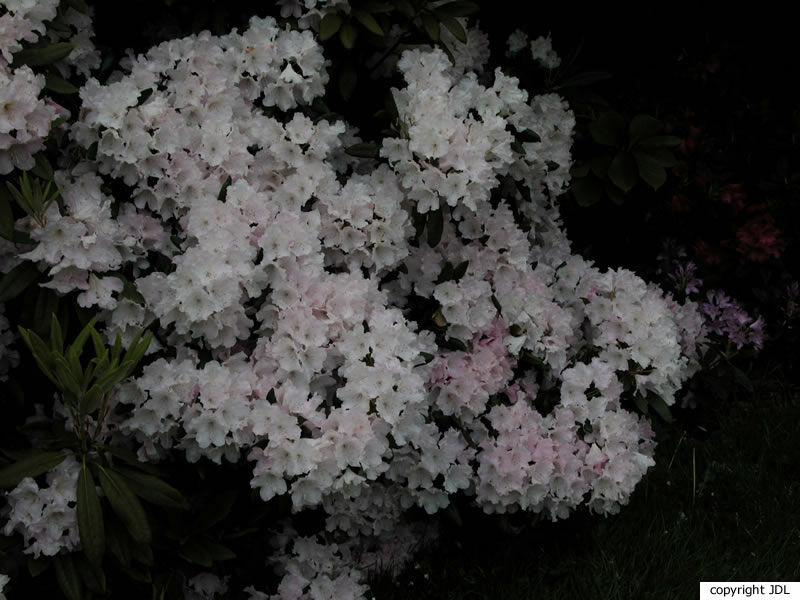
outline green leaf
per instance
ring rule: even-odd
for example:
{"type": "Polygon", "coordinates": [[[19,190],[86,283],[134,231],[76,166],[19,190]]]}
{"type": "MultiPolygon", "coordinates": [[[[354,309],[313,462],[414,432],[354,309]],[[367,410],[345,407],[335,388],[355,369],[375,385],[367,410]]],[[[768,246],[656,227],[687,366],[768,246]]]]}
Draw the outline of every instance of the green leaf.
{"type": "Polygon", "coordinates": [[[635,144],[640,140],[654,136],[663,130],[663,122],[649,115],[640,114],[634,117],[629,126],[629,142],[632,147],[635,144]]]}
{"type": "Polygon", "coordinates": [[[102,448],[113,456],[143,472],[149,473],[158,477],[163,477],[163,472],[157,467],[149,463],[141,462],[135,453],[125,448],[113,446],[105,446],[102,448]]]}
{"type": "Polygon", "coordinates": [[[478,12],[480,8],[477,2],[463,1],[455,1],[437,7],[436,10],[452,17],[464,17],[469,16],[478,12]]]}
{"type": "Polygon", "coordinates": [[[52,166],[44,153],[40,152],[34,157],[36,162],[35,166],[31,169],[31,173],[46,181],[52,181],[54,173],[52,166]]]}
{"type": "Polygon", "coordinates": [[[358,36],[358,30],[349,20],[348,22],[343,23],[339,31],[339,37],[342,44],[346,49],[352,49],[358,36]]]}
{"type": "Polygon", "coordinates": [[[98,465],[101,486],[113,510],[122,520],[126,525],[133,539],[140,543],[147,544],[151,542],[152,536],[145,512],[141,504],[122,477],[112,470],[98,465]]]}
{"type": "Polygon", "coordinates": [[[452,278],[456,281],[460,280],[466,273],[469,264],[469,260],[459,263],[454,269],[452,278]]]}
{"type": "Polygon", "coordinates": [[[319,37],[320,41],[325,41],[329,39],[339,31],[343,21],[339,13],[328,13],[321,19],[319,27],[319,37]]]}
{"type": "Polygon", "coordinates": [[[96,315],[89,320],[69,347],[68,350],[74,352],[76,356],[80,356],[86,343],[91,336],[91,332],[97,319],[96,315]]]}
{"type": "Polygon", "coordinates": [[[632,156],[626,152],[619,152],[612,161],[609,167],[608,174],[609,178],[615,185],[626,193],[630,191],[636,184],[638,179],[636,164],[632,156]]]}
{"type": "Polygon", "coordinates": [[[192,530],[200,531],[209,529],[227,517],[230,513],[237,499],[238,495],[234,490],[227,490],[214,496],[211,500],[198,514],[192,526],[192,530]]]}
{"type": "Polygon", "coordinates": [[[30,574],[33,579],[45,571],[50,566],[51,562],[42,557],[38,558],[29,557],[27,561],[27,567],[30,574]]]}
{"type": "Polygon", "coordinates": [[[464,28],[457,19],[444,13],[439,13],[437,10],[437,15],[442,23],[459,42],[466,44],[467,40],[467,33],[464,28]]]}
{"type": "Polygon", "coordinates": [[[624,143],[625,137],[625,130],[626,124],[624,119],[616,112],[606,112],[590,124],[590,133],[595,142],[608,146],[620,146],[624,143]]]}
{"type": "Polygon", "coordinates": [[[610,182],[605,182],[604,189],[605,193],[612,202],[618,206],[624,204],[625,200],[625,194],[618,188],[610,182]]]}
{"type": "Polygon", "coordinates": [[[0,236],[12,242],[14,238],[14,219],[9,194],[7,190],[4,186],[0,186],[0,236]]]}
{"type": "Polygon", "coordinates": [[[431,12],[423,12],[421,17],[423,28],[430,39],[434,42],[438,42],[440,37],[440,23],[431,12]]]}
{"type": "Polygon", "coordinates": [[[668,423],[673,423],[674,419],[669,408],[661,397],[652,392],[648,394],[648,403],[663,420],[668,423]]]}
{"type": "Polygon", "coordinates": [[[84,462],[78,477],[77,486],[77,505],[76,510],[79,533],[82,547],[87,559],[94,565],[101,565],[105,551],[105,536],[103,516],[99,498],[97,494],[93,477],[85,462],[84,462]]]}
{"type": "Polygon", "coordinates": [[[28,261],[24,261],[4,275],[0,282],[0,303],[5,303],[15,298],[20,294],[32,283],[39,277],[39,271],[34,263],[28,261]]]}
{"type": "Polygon", "coordinates": [[[352,96],[356,88],[358,81],[358,76],[357,71],[351,61],[344,61],[339,74],[339,90],[341,95],[344,100],[349,100],[352,96]]]}
{"type": "Polygon", "coordinates": [[[677,165],[679,162],[672,151],[665,147],[656,147],[644,148],[640,146],[636,146],[634,150],[634,155],[636,158],[636,154],[644,154],[650,158],[663,168],[671,168],[677,165]]]}
{"type": "Polygon", "coordinates": [[[84,14],[89,14],[89,8],[85,1],[86,0],[65,0],[67,5],[68,5],[75,9],[75,10],[84,14]]]}
{"type": "Polygon", "coordinates": [[[12,66],[17,67],[24,65],[35,67],[46,66],[68,56],[72,51],[75,46],[71,43],[63,42],[58,42],[44,47],[25,49],[18,52],[14,55],[12,66]]]}
{"type": "Polygon", "coordinates": [[[5,489],[16,487],[23,478],[30,477],[36,477],[47,472],[61,463],[69,453],[65,451],[40,451],[36,450],[25,457],[11,464],[0,469],[0,487],[5,489]]]}
{"type": "Polygon", "coordinates": [[[228,176],[222,185],[220,190],[218,194],[218,201],[223,202],[226,200],[227,192],[228,187],[232,184],[232,180],[231,176],[228,176]]]}
{"type": "Polygon", "coordinates": [[[206,567],[211,567],[214,562],[236,559],[236,554],[227,547],[207,539],[195,539],[189,541],[181,547],[180,553],[187,561],[206,567]]]}
{"type": "Polygon", "coordinates": [[[575,181],[571,184],[570,189],[578,205],[585,207],[591,206],[602,200],[603,190],[601,184],[593,177],[586,177],[575,181]]]}
{"type": "Polygon", "coordinates": [[[59,94],[68,95],[78,93],[79,89],[67,80],[53,73],[46,75],[45,88],[51,91],[59,94]]]}
{"type": "Polygon", "coordinates": [[[541,137],[537,133],[530,129],[524,129],[524,130],[516,132],[515,137],[522,142],[529,143],[536,143],[541,142],[541,137]]]}
{"type": "Polygon", "coordinates": [[[181,493],[158,477],[133,470],[134,469],[118,468],[115,470],[130,484],[134,493],[142,499],[150,503],[167,508],[186,509],[190,506],[187,501],[181,493]]]}
{"type": "Polygon", "coordinates": [[[593,84],[597,82],[611,78],[613,74],[603,71],[586,71],[574,75],[565,79],[559,84],[552,88],[554,90],[570,87],[584,86],[593,84]]]}
{"type": "Polygon", "coordinates": [[[72,558],[71,554],[62,554],[54,556],[54,564],[57,580],[60,588],[68,600],[82,600],[83,596],[83,588],[72,558]]]}
{"type": "Polygon", "coordinates": [[[749,392],[752,393],[754,392],[754,387],[749,377],[740,369],[732,363],[728,362],[727,365],[727,369],[731,374],[736,382],[742,387],[749,392]]]}
{"type": "Polygon", "coordinates": [[[638,392],[633,395],[634,402],[641,413],[647,415],[648,413],[648,401],[638,392]]]}
{"type": "Polygon", "coordinates": [[[125,529],[119,521],[113,517],[105,520],[106,532],[106,541],[109,550],[124,567],[129,567],[132,563],[135,551],[135,544],[125,529]]]}
{"type": "Polygon", "coordinates": [[[683,141],[680,137],[669,135],[663,135],[659,136],[655,136],[643,139],[638,142],[638,146],[647,148],[662,147],[668,147],[679,146],[683,141]]]}
{"type": "Polygon", "coordinates": [[[443,212],[441,208],[435,210],[429,211],[426,224],[427,232],[427,242],[430,247],[436,247],[440,241],[443,233],[443,227],[444,223],[443,216],[443,212]]]}
{"type": "Polygon", "coordinates": [[[73,561],[78,573],[86,586],[90,591],[101,594],[106,592],[106,579],[104,571],[98,565],[94,565],[87,560],[85,556],[78,554],[73,556],[73,561]]]}
{"type": "Polygon", "coordinates": [[[56,387],[61,387],[54,373],[55,363],[53,355],[49,348],[40,337],[33,332],[29,330],[19,327],[19,332],[24,341],[32,353],[40,369],[56,387]]]}
{"type": "Polygon", "coordinates": [[[633,154],[640,177],[655,190],[661,187],[666,182],[666,172],[661,164],[649,154],[635,151],[633,154]]]}
{"type": "Polygon", "coordinates": [[[63,351],[63,337],[61,327],[55,312],[51,313],[50,342],[51,350],[55,353],[61,354],[63,351]]]}
{"type": "Polygon", "coordinates": [[[352,14],[367,30],[379,36],[384,36],[385,34],[383,30],[373,16],[367,12],[357,9],[353,9],[352,14]]]}
{"type": "Polygon", "coordinates": [[[588,163],[581,163],[583,164],[574,163],[570,169],[570,173],[571,177],[576,179],[585,177],[589,174],[590,168],[588,163]]]}
{"type": "Polygon", "coordinates": [[[352,145],[345,149],[345,153],[351,156],[363,158],[379,158],[380,146],[373,143],[358,143],[353,145],[352,145]]]}

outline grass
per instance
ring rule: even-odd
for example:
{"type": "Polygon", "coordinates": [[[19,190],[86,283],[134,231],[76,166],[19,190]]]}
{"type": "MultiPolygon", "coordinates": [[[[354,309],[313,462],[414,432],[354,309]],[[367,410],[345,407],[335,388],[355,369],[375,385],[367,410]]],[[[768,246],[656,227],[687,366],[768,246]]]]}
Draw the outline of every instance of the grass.
{"type": "Polygon", "coordinates": [[[579,513],[559,523],[540,522],[514,534],[508,530],[520,520],[491,518],[472,511],[464,515],[462,527],[446,523],[438,545],[423,552],[397,580],[379,577],[372,583],[376,600],[490,600],[602,598],[610,600],[645,599],[683,600],[697,597],[699,581],[788,581],[800,579],[800,431],[800,390],[783,384],[783,378],[773,376],[758,382],[753,396],[715,407],[716,427],[705,440],[661,426],[655,465],[620,514],[605,518],[579,513]]]}

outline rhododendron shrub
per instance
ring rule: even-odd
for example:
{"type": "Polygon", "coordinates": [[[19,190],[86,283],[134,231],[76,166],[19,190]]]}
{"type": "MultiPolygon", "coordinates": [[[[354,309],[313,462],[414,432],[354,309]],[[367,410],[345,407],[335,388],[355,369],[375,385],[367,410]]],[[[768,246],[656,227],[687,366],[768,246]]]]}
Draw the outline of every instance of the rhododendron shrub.
{"type": "MultiPolygon", "coordinates": [[[[365,575],[370,568],[404,560],[425,533],[405,516],[415,506],[433,515],[464,495],[488,513],[529,510],[557,520],[584,504],[601,515],[619,511],[653,462],[654,432],[639,406],[665,414],[684,382],[697,370],[706,337],[696,303],[681,303],[626,269],[601,271],[572,251],[560,220],[557,199],[568,185],[574,114],[557,94],[532,95],[500,69],[477,76],[485,60],[476,29],[453,63],[442,49],[407,49],[396,63],[404,83],[392,91],[398,115],[395,133],[378,141],[378,158],[355,158],[344,151],[359,138],[355,126],[332,118],[313,119],[310,104],[324,95],[330,66],[312,29],[285,29],[273,18],[253,18],[246,29],[215,37],[207,32],[163,43],[123,62],[122,69],[102,83],[90,76],[80,91],[81,110],[69,126],[67,143],[55,174],[62,201],[49,205],[43,224],[20,218],[16,228],[28,231],[34,247],[25,252],[9,247],[7,253],[36,264],[48,279],[43,285],[97,312],[105,341],[129,344],[143,327],[156,334],[143,368],[111,392],[108,417],[93,434],[100,444],[130,448],[142,462],[184,461],[247,464],[252,472],[250,484],[264,502],[287,496],[294,512],[317,507],[325,514],[324,532],[300,536],[289,522],[273,534],[276,551],[269,559],[284,574],[278,590],[247,589],[252,598],[346,598],[366,595],[365,575]]],[[[64,461],[50,473],[46,489],[27,478],[8,494],[7,530],[23,533],[27,553],[50,555],[79,548],[74,504],[76,463],[64,461]]],[[[224,577],[205,572],[186,582],[186,597],[211,598],[228,590],[224,577]]],[[[1,368],[15,364],[4,319],[0,315],[1,368]]],[[[531,48],[540,61],[557,65],[549,40],[540,37],[531,48]]],[[[301,16],[301,5],[284,1],[282,12],[301,16]]],[[[25,91],[31,114],[39,89],[25,91]]]]}

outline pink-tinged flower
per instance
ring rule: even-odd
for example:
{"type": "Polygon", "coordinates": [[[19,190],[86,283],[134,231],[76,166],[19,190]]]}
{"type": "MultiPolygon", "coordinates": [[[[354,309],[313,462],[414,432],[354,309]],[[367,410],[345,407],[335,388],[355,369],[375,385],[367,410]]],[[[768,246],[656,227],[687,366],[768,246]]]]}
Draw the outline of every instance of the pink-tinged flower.
{"type": "Polygon", "coordinates": [[[670,211],[677,213],[684,212],[689,212],[691,208],[689,198],[684,194],[674,194],[668,202],[667,205],[670,211]]]}
{"type": "Polygon", "coordinates": [[[758,349],[762,348],[765,337],[764,327],[765,323],[761,316],[754,318],[744,310],[740,304],[719,290],[707,291],[707,301],[700,304],[700,310],[706,320],[709,332],[732,341],[739,350],[746,345],[751,345],[758,349]]]}
{"type": "Polygon", "coordinates": [[[734,212],[737,212],[745,207],[745,202],[747,198],[747,194],[742,188],[742,184],[727,184],[721,188],[719,198],[722,203],[730,205],[734,210],[734,212]]]}
{"type": "Polygon", "coordinates": [[[703,261],[704,264],[709,265],[713,265],[720,264],[722,258],[720,250],[703,240],[697,240],[694,245],[694,251],[699,260],[703,261]]]}
{"type": "Polygon", "coordinates": [[[675,260],[675,271],[671,273],[667,276],[673,283],[676,288],[687,296],[693,293],[699,293],[699,287],[703,282],[695,276],[697,268],[694,262],[689,262],[684,265],[675,260]]]}
{"type": "Polygon", "coordinates": [[[781,237],[781,232],[777,227],[771,215],[763,215],[749,221],[736,232],[737,251],[753,262],[765,262],[770,256],[778,258],[784,247],[784,243],[781,237]]]}

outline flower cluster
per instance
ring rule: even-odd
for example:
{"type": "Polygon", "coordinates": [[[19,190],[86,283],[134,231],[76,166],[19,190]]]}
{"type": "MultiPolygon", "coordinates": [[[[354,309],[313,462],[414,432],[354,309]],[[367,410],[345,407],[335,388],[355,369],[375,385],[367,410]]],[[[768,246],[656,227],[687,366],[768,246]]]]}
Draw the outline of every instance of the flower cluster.
{"type": "Polygon", "coordinates": [[[43,139],[49,134],[52,123],[57,117],[67,113],[64,109],[47,98],[43,99],[39,97],[45,85],[45,75],[37,75],[27,66],[11,68],[12,55],[22,48],[21,41],[34,42],[45,33],[45,22],[55,18],[58,0],[5,0],[2,4],[6,12],[0,16],[0,89],[2,93],[0,105],[0,174],[9,174],[15,167],[26,170],[35,166],[33,155],[44,148],[43,139]]]}
{"type": "Polygon", "coordinates": [[[757,349],[762,349],[765,335],[764,328],[764,321],[762,317],[753,318],[738,302],[732,299],[720,290],[707,291],[706,300],[700,303],[700,309],[706,320],[708,325],[709,332],[728,340],[736,345],[737,349],[750,345],[757,349]]]}
{"type": "MultiPolygon", "coordinates": [[[[440,50],[406,50],[397,64],[407,84],[393,92],[401,123],[396,137],[381,140],[381,161],[343,160],[343,146],[358,133],[340,121],[311,120],[305,108],[325,90],[328,66],[312,33],[279,28],[275,20],[254,18],[246,30],[216,37],[207,32],[161,44],[142,56],[133,56],[104,85],[91,77],[81,91],[81,115],[69,132],[76,146],[96,149],[96,157],[68,164],[56,174],[64,202],[50,207],[43,224],[22,221],[37,246],[19,258],[37,262],[52,278],[46,285],[62,294],[79,290],[78,303],[99,308],[107,339],[148,325],[160,341],[140,375],[114,390],[114,422],[100,437],[121,436],[145,460],[250,461],[253,487],[264,501],[287,494],[295,511],[321,506],[329,536],[301,537],[288,530],[276,536],[281,598],[349,598],[362,596],[367,569],[407,555],[421,533],[404,521],[407,509],[417,505],[432,514],[448,506],[455,494],[466,494],[487,512],[536,511],[561,519],[583,503],[601,514],[619,510],[653,461],[653,433],[646,419],[622,407],[631,394],[654,394],[671,406],[681,384],[697,370],[704,343],[695,304],[680,304],[628,270],[601,271],[571,250],[554,200],[569,183],[570,149],[575,118],[564,100],[554,94],[531,97],[499,69],[479,80],[475,72],[486,53],[478,33],[457,66],[440,50]],[[419,217],[427,221],[428,243],[414,232],[419,217]],[[129,194],[116,198],[110,190],[128,187],[129,194]]],[[[10,493],[11,525],[28,531],[44,517],[25,508],[44,494],[31,479],[10,493]]],[[[220,578],[199,576],[186,584],[188,597],[211,598],[227,585],[220,578]]],[[[29,534],[49,549],[74,547],[74,519],[63,518],[58,540],[29,534]]],[[[297,3],[283,2],[293,15],[297,3]]]]}
{"type": "Polygon", "coordinates": [[[3,530],[5,535],[10,535],[15,531],[21,533],[25,541],[25,552],[37,558],[41,555],[52,556],[63,550],[70,551],[80,546],[76,511],[77,489],[77,481],[81,465],[70,455],[46,475],[47,487],[40,487],[34,479],[26,477],[7,496],[8,508],[7,521],[3,530]]]}

